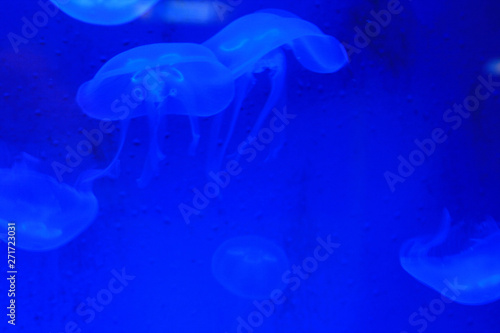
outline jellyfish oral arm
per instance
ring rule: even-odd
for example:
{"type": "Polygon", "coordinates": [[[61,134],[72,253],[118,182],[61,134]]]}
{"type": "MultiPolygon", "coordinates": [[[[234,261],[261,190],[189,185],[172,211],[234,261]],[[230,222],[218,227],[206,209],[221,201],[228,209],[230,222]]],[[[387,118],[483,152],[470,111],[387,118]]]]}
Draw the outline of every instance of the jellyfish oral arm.
{"type": "Polygon", "coordinates": [[[262,110],[259,115],[257,120],[253,128],[250,133],[249,138],[253,138],[257,136],[259,130],[272,109],[272,108],[276,106],[279,100],[284,98],[283,90],[285,85],[286,71],[286,60],[284,55],[281,50],[277,50],[274,55],[272,55],[273,68],[271,76],[271,83],[272,85],[270,94],[262,110]]]}
{"type": "Polygon", "coordinates": [[[147,101],[149,110],[148,113],[150,132],[150,142],[148,151],[142,174],[137,180],[137,183],[140,188],[144,188],[150,181],[158,172],[158,162],[164,159],[165,157],[161,150],[159,146],[158,139],[158,129],[159,125],[160,115],[155,108],[154,103],[148,102],[147,101]]]}
{"type": "Polygon", "coordinates": [[[192,136],[192,141],[189,148],[189,155],[194,156],[199,143],[200,137],[199,121],[197,117],[195,116],[190,116],[189,118],[190,120],[192,136]]]}
{"type": "MultiPolygon", "coordinates": [[[[236,79],[236,86],[235,97],[232,104],[232,109],[230,122],[229,127],[226,133],[222,146],[215,163],[215,169],[219,168],[225,156],[229,142],[233,134],[242,104],[248,92],[254,84],[254,79],[252,74],[248,73],[236,79]]],[[[211,144],[214,150],[217,145],[221,129],[222,115],[217,117],[216,126],[217,130],[212,134],[213,136],[211,144]]]]}
{"type": "Polygon", "coordinates": [[[447,238],[450,231],[451,223],[451,217],[448,210],[446,208],[442,210],[444,211],[443,212],[441,224],[439,231],[436,235],[427,245],[428,248],[433,247],[442,244],[446,239],[447,238]]]}
{"type": "Polygon", "coordinates": [[[89,170],[81,174],[77,181],[75,187],[83,189],[90,189],[94,180],[105,176],[113,178],[117,178],[119,174],[120,168],[119,157],[123,149],[130,120],[126,119],[121,121],[121,125],[120,142],[118,149],[113,158],[113,159],[105,169],[101,169],[89,170]]]}

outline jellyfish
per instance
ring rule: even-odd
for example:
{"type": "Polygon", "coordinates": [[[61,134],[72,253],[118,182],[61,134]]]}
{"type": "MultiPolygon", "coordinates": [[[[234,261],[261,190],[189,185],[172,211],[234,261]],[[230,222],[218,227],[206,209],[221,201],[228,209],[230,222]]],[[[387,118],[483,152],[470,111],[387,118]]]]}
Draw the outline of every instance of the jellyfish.
{"type": "Polygon", "coordinates": [[[500,58],[493,58],[495,59],[491,59],[486,63],[485,67],[486,71],[492,74],[492,75],[499,76],[500,74],[500,58]]]}
{"type": "MultiPolygon", "coordinates": [[[[259,129],[273,107],[280,102],[284,94],[286,67],[286,58],[283,50],[291,50],[301,65],[314,72],[321,73],[331,73],[337,71],[345,65],[348,60],[346,52],[341,43],[333,37],[325,34],[313,23],[306,21],[287,11],[275,9],[267,9],[239,18],[230,24],[203,44],[212,50],[221,62],[228,67],[231,71],[236,83],[236,89],[235,98],[232,104],[231,117],[229,127],[222,145],[219,159],[224,157],[228,142],[234,131],[236,120],[243,101],[248,93],[255,84],[255,74],[266,72],[271,82],[271,91],[248,137],[255,137],[259,129]]],[[[220,130],[222,119],[220,115],[215,125],[214,136],[217,137],[220,130]]]]}
{"type": "Polygon", "coordinates": [[[208,117],[224,110],[232,101],[234,94],[234,81],[229,70],[219,62],[213,53],[207,48],[198,44],[184,43],[161,43],[137,47],[119,54],[108,61],[97,73],[93,79],[81,85],[77,94],[77,102],[85,114],[93,118],[105,120],[121,120],[123,125],[121,143],[115,158],[120,154],[130,119],[146,115],[149,119],[150,135],[149,150],[142,173],[137,181],[140,187],[146,186],[158,170],[158,162],[165,157],[159,146],[158,137],[160,119],[166,115],[182,115],[189,116],[193,139],[189,151],[193,153],[200,139],[198,117],[208,117]]]}
{"type": "Polygon", "coordinates": [[[99,25],[117,25],[127,23],[135,19],[149,11],[159,0],[72,0],[51,0],[53,4],[65,13],[73,18],[87,23],[99,25]]]}
{"type": "Polygon", "coordinates": [[[2,232],[0,239],[7,243],[9,242],[17,248],[33,251],[45,251],[58,248],[69,242],[83,232],[95,220],[98,210],[98,202],[92,191],[92,184],[95,179],[105,176],[116,176],[118,164],[110,165],[105,170],[89,170],[82,173],[74,186],[59,182],[53,177],[37,170],[35,166],[40,163],[37,159],[23,152],[11,168],[0,168],[0,225],[2,232]],[[16,230],[8,229],[9,223],[14,223],[16,230]]]}
{"type": "Polygon", "coordinates": [[[409,240],[402,246],[400,254],[400,261],[402,268],[419,281],[449,298],[459,303],[469,305],[480,305],[490,303],[500,299],[500,230],[497,222],[490,217],[486,218],[482,223],[476,224],[471,227],[466,227],[463,223],[451,226],[451,219],[448,211],[444,210],[440,231],[433,237],[422,237],[409,240]]]}
{"type": "Polygon", "coordinates": [[[282,249],[271,241],[254,235],[231,238],[220,245],[214,253],[212,259],[212,274],[219,283],[230,292],[240,297],[251,299],[263,299],[269,297],[271,292],[276,289],[283,289],[286,285],[282,279],[282,275],[289,269],[288,260],[286,255],[282,249]]]}

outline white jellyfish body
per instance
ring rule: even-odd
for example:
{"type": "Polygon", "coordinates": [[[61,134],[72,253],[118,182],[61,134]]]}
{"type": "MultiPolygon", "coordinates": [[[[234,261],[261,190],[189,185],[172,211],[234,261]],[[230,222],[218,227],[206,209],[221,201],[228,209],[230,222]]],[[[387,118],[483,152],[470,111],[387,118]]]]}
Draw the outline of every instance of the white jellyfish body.
{"type": "Polygon", "coordinates": [[[267,298],[274,289],[284,288],[287,285],[283,282],[282,277],[289,267],[286,255],[282,249],[271,241],[258,236],[243,236],[230,239],[223,243],[219,247],[215,252],[212,259],[212,271],[213,275],[218,282],[229,291],[234,294],[241,297],[251,299],[262,299],[267,298]]]}
{"type": "Polygon", "coordinates": [[[444,288],[452,282],[456,283],[457,287],[454,294],[451,298],[458,303],[470,305],[478,305],[490,303],[500,299],[500,229],[496,221],[490,217],[472,229],[466,228],[463,223],[452,227],[449,213],[445,210],[440,231],[434,237],[428,238],[420,237],[409,240],[403,246],[400,253],[400,262],[405,271],[424,284],[439,292],[443,292],[444,288]]]}
{"type": "Polygon", "coordinates": [[[101,25],[115,25],[127,23],[135,19],[149,11],[159,0],[51,0],[53,4],[65,13],[73,18],[87,23],[101,25]]]}

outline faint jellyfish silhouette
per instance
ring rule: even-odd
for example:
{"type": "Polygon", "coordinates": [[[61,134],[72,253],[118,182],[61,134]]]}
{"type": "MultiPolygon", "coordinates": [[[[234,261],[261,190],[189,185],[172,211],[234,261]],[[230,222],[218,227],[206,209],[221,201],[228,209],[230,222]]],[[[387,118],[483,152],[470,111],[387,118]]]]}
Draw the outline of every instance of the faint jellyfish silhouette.
{"type": "Polygon", "coordinates": [[[493,74],[491,75],[499,76],[500,74],[500,58],[490,59],[486,64],[485,67],[486,72],[493,74]]]}
{"type": "Polygon", "coordinates": [[[135,19],[149,11],[159,0],[73,0],[51,0],[53,4],[65,13],[73,18],[87,23],[99,25],[117,25],[127,23],[135,19]]]}
{"type": "MultiPolygon", "coordinates": [[[[74,187],[59,182],[54,178],[46,174],[34,170],[33,166],[40,162],[37,159],[23,152],[20,160],[11,168],[0,168],[0,229],[7,231],[8,222],[15,222],[15,247],[33,251],[44,251],[58,248],[69,242],[85,230],[95,220],[98,210],[98,202],[92,191],[92,184],[95,179],[105,176],[116,176],[118,167],[116,163],[103,170],[90,170],[82,173],[74,187]]],[[[1,239],[5,242],[11,240],[2,232],[1,239]]]]}
{"type": "Polygon", "coordinates": [[[282,289],[287,285],[282,281],[282,276],[289,268],[287,257],[282,248],[270,241],[258,236],[242,236],[229,239],[219,246],[212,256],[212,273],[216,280],[225,288],[232,293],[243,298],[256,299],[261,299],[268,298],[274,289],[282,289]]]}
{"type": "MultiPolygon", "coordinates": [[[[295,57],[305,68],[318,73],[331,73],[337,71],[347,63],[348,59],[345,49],[339,41],[333,37],[325,34],[313,23],[306,21],[287,11],[275,9],[266,9],[240,18],[231,23],[203,44],[212,50],[221,62],[230,69],[236,82],[236,92],[232,107],[230,124],[220,151],[218,165],[224,157],[228,144],[234,130],[236,121],[243,101],[255,83],[255,74],[267,72],[271,81],[271,91],[250,133],[247,138],[256,137],[259,129],[273,107],[277,105],[283,97],[284,93],[286,66],[286,60],[283,50],[287,49],[292,51],[295,57]]],[[[221,113],[215,126],[212,149],[215,150],[222,122],[221,113]]],[[[245,145],[238,149],[243,150],[245,145]]]]}
{"type": "Polygon", "coordinates": [[[183,115],[190,117],[193,139],[189,152],[194,153],[200,137],[197,117],[207,117],[224,110],[234,97],[234,83],[230,71],[220,63],[209,49],[198,44],[184,43],[161,43],[137,47],[119,54],[107,62],[97,73],[93,79],[81,85],[77,95],[77,102],[83,111],[91,117],[104,120],[122,120],[123,124],[121,143],[115,158],[120,154],[129,120],[133,118],[147,115],[149,119],[150,133],[149,153],[145,162],[142,174],[138,180],[138,186],[145,187],[158,170],[158,162],[164,158],[158,143],[158,128],[161,118],[166,115],[183,115]]]}
{"type": "Polygon", "coordinates": [[[459,303],[470,305],[478,305],[490,303],[500,299],[500,230],[496,221],[489,217],[481,223],[467,227],[464,223],[451,226],[451,219],[448,211],[444,210],[441,227],[438,233],[432,237],[421,237],[412,239],[404,243],[400,252],[400,261],[402,268],[419,281],[459,303]],[[455,296],[449,288],[450,282],[458,285],[455,296]]]}

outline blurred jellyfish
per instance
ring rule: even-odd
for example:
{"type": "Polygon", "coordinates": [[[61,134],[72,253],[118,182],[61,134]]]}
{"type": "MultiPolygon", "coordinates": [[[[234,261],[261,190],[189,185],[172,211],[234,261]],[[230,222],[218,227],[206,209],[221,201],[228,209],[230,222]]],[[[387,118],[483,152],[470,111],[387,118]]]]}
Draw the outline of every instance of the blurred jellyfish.
{"type": "Polygon", "coordinates": [[[150,129],[150,142],[149,151],[142,173],[137,184],[142,187],[146,186],[157,171],[159,161],[165,158],[158,144],[158,130],[161,117],[168,115],[182,115],[189,116],[192,127],[193,141],[189,152],[194,152],[200,136],[197,117],[207,117],[224,110],[234,97],[234,82],[228,69],[220,63],[209,49],[198,44],[184,43],[162,43],[141,46],[121,53],[109,60],[97,73],[93,79],[81,85],[77,94],[77,103],[88,116],[104,120],[122,120],[124,127],[122,134],[121,143],[115,158],[119,155],[124,142],[127,125],[130,119],[142,116],[148,116],[150,129]]]}
{"type": "Polygon", "coordinates": [[[215,22],[216,16],[213,3],[206,1],[197,1],[193,0],[189,1],[181,0],[170,0],[158,5],[158,11],[160,12],[160,16],[168,23],[180,23],[201,24],[205,24],[214,20],[215,22]]]}
{"type": "Polygon", "coordinates": [[[159,0],[51,0],[55,5],[65,13],[73,18],[87,23],[99,25],[117,25],[127,23],[135,19],[149,11],[159,0]]]}
{"type": "Polygon", "coordinates": [[[497,76],[500,75],[500,59],[498,58],[490,60],[486,65],[485,68],[487,72],[497,76]]]}
{"type": "Polygon", "coordinates": [[[229,239],[219,246],[213,255],[212,260],[212,273],[216,280],[225,288],[232,293],[243,298],[256,299],[262,299],[267,298],[274,289],[281,289],[285,287],[285,283],[282,280],[282,275],[289,269],[288,260],[283,250],[278,246],[269,240],[256,236],[242,236],[229,239]]]}
{"type": "MultiPolygon", "coordinates": [[[[272,85],[270,94],[258,117],[248,137],[256,137],[258,131],[271,110],[283,98],[284,92],[286,68],[286,58],[283,50],[291,50],[297,60],[308,70],[319,73],[333,73],[347,64],[348,58],[343,45],[335,38],[325,34],[313,23],[306,21],[287,11],[276,9],[268,9],[244,16],[234,21],[203,44],[212,50],[221,62],[230,69],[236,82],[236,92],[231,112],[231,121],[222,146],[219,160],[223,158],[230,138],[234,130],[236,121],[243,101],[255,83],[255,74],[262,73],[267,73],[272,85]]],[[[218,142],[221,117],[216,125],[213,143],[218,142]]]]}
{"type": "MultiPolygon", "coordinates": [[[[98,202],[92,191],[92,184],[95,179],[105,176],[116,176],[117,164],[111,165],[103,170],[92,170],[82,173],[74,187],[59,182],[54,178],[41,172],[36,171],[34,167],[40,161],[24,152],[19,160],[10,168],[0,168],[0,229],[6,231],[9,222],[15,222],[15,246],[22,249],[34,251],[44,251],[58,248],[71,241],[87,228],[95,220],[98,210],[98,202]]],[[[2,233],[1,239],[7,243],[7,235],[2,233]]]]}
{"type": "Polygon", "coordinates": [[[473,229],[467,228],[463,223],[452,227],[449,213],[445,209],[440,231],[434,237],[423,237],[411,239],[404,244],[400,253],[400,262],[405,271],[424,284],[439,292],[443,292],[449,282],[456,281],[458,286],[456,292],[456,299],[449,297],[460,304],[479,305],[494,302],[500,298],[500,230],[498,224],[490,217],[478,225],[474,225],[473,229]]]}

